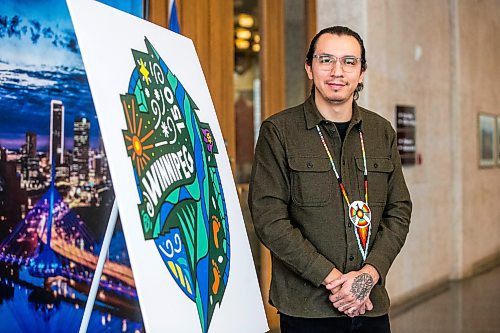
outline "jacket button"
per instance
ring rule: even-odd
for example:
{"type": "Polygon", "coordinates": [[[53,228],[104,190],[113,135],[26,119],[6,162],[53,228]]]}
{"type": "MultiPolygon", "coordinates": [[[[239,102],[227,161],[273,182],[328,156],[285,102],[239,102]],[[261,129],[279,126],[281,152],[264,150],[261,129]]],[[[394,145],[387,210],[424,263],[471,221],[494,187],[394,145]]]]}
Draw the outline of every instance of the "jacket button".
{"type": "Polygon", "coordinates": [[[354,256],[352,254],[349,258],[350,261],[353,261],[354,260],[354,256]]]}
{"type": "Polygon", "coordinates": [[[345,160],[344,161],[343,159],[342,164],[345,165],[345,160]]]}
{"type": "Polygon", "coordinates": [[[313,167],[313,163],[310,161],[308,161],[306,165],[308,169],[309,168],[312,168],[313,167]]]}
{"type": "Polygon", "coordinates": [[[348,223],[348,228],[352,228],[352,224],[350,223],[348,223]]]}
{"type": "Polygon", "coordinates": [[[374,163],[374,168],[378,168],[378,164],[376,163],[374,163]]]}

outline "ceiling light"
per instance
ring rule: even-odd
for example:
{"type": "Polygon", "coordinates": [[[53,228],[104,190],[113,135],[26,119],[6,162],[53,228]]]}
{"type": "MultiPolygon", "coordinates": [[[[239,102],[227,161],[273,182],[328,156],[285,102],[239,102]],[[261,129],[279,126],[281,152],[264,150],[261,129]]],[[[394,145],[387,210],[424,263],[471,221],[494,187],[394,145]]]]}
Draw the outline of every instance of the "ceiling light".
{"type": "Polygon", "coordinates": [[[245,28],[236,28],[235,31],[236,37],[240,39],[245,39],[249,40],[251,37],[251,31],[245,28]]]}
{"type": "Polygon", "coordinates": [[[237,19],[239,26],[246,28],[249,28],[253,26],[254,24],[254,19],[251,15],[247,14],[239,14],[237,19]]]}
{"type": "Polygon", "coordinates": [[[248,40],[237,38],[235,41],[236,48],[240,50],[245,50],[249,48],[250,46],[250,42],[248,40]]]}

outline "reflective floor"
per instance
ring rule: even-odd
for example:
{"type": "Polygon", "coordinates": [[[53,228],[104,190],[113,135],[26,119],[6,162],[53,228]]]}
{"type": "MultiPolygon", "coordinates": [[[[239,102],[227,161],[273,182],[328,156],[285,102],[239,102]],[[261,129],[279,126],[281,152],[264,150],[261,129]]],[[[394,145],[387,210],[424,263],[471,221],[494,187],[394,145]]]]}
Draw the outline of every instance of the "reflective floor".
{"type": "MultiPolygon", "coordinates": [[[[391,315],[391,325],[392,333],[500,333],[500,266],[499,266],[481,274],[458,282],[450,282],[449,288],[444,288],[435,295],[405,310],[397,309],[391,315]]],[[[280,329],[270,330],[270,333],[278,333],[280,329]]]]}
{"type": "Polygon", "coordinates": [[[499,266],[484,273],[462,281],[450,283],[450,287],[437,295],[403,312],[391,316],[392,333],[449,333],[473,333],[500,332],[500,266],[499,266]]]}

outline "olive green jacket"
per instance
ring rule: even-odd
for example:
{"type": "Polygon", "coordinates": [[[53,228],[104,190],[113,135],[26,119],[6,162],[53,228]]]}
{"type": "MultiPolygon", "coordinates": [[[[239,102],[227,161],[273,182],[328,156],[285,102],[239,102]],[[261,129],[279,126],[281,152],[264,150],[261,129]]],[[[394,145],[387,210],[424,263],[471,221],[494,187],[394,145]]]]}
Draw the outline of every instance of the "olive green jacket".
{"type": "Polygon", "coordinates": [[[412,207],[409,193],[404,179],[394,131],[389,122],[377,114],[359,107],[353,102],[353,114],[343,145],[334,124],[324,119],[315,106],[312,96],[304,104],[282,111],[263,122],[256,148],[250,185],[249,204],[256,232],[260,240],[270,249],[272,256],[272,276],[269,301],[281,312],[288,315],[313,318],[341,316],[328,299],[329,292],[321,284],[328,274],[334,267],[344,273],[360,269],[365,263],[374,266],[380,274],[380,280],[369,295],[374,307],[366,316],[379,316],[388,313],[389,300],[385,286],[386,274],[405,241],[408,232],[412,207]],[[364,262],[357,243],[354,228],[348,217],[348,210],[329,160],[316,128],[319,123],[344,184],[350,201],[364,200],[363,165],[361,144],[357,126],[362,129],[366,152],[368,176],[368,199],[372,214],[368,256],[364,262]]]}

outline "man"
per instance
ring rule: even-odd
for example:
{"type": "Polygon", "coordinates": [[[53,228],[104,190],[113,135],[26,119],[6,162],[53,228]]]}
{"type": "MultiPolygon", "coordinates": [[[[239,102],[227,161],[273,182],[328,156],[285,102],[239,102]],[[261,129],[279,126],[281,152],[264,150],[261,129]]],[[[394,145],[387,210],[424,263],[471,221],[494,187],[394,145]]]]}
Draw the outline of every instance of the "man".
{"type": "Polygon", "coordinates": [[[346,27],[335,26],[322,30],[312,39],[306,59],[305,69],[313,84],[311,95],[303,104],[281,112],[263,122],[256,148],[250,188],[249,203],[257,235],[272,253],[272,276],[269,302],[279,310],[281,332],[390,332],[388,313],[390,301],[384,283],[389,268],[402,247],[409,229],[411,210],[411,201],[404,179],[394,131],[389,122],[378,115],[358,106],[355,101],[363,87],[363,80],[367,66],[363,41],[357,33],[346,27]]]}

